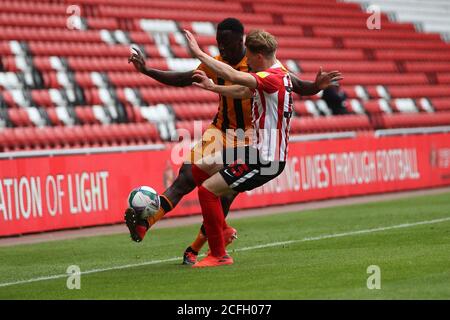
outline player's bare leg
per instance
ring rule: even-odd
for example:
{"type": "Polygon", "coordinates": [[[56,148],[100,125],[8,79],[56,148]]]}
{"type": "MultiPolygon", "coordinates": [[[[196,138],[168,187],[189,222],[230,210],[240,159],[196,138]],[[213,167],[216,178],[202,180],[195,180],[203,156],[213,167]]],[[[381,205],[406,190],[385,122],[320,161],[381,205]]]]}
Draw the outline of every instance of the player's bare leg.
{"type": "MultiPolygon", "coordinates": [[[[173,183],[160,197],[161,207],[154,215],[145,219],[140,219],[136,212],[131,208],[127,208],[125,215],[125,221],[130,233],[131,239],[136,242],[141,242],[144,238],[148,230],[152,226],[175,207],[184,196],[192,191],[196,186],[192,173],[192,164],[186,163],[181,166],[178,176],[173,183]]],[[[198,253],[207,241],[206,233],[203,224],[194,242],[184,251],[183,264],[195,264],[198,253]]],[[[226,233],[227,239],[225,239],[226,243],[231,243],[236,237],[236,230],[230,227],[226,226],[226,233]]],[[[235,195],[230,195],[223,198],[222,201],[227,215],[235,195]]]]}
{"type": "Polygon", "coordinates": [[[191,163],[183,163],[179,171],[179,173],[172,185],[167,188],[161,196],[161,197],[165,199],[161,202],[161,207],[159,211],[153,216],[148,218],[149,228],[153,225],[158,221],[166,214],[176,207],[177,205],[183,197],[194,190],[196,186],[192,174],[191,163]]]}
{"type": "Polygon", "coordinates": [[[196,186],[191,173],[191,164],[185,162],[180,168],[178,176],[172,184],[160,197],[160,208],[154,215],[149,217],[146,219],[140,219],[137,214],[132,208],[128,208],[125,213],[125,221],[130,233],[131,239],[136,242],[139,242],[143,240],[149,228],[150,228],[166,214],[172,210],[179,202],[183,196],[191,192],[196,186]]]}

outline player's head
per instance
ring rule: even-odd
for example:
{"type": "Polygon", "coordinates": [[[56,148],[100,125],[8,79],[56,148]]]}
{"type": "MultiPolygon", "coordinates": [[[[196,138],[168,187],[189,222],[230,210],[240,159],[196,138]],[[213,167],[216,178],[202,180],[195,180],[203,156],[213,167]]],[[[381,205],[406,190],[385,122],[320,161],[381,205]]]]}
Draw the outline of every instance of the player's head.
{"type": "Polygon", "coordinates": [[[216,39],[220,54],[224,60],[231,64],[235,64],[239,63],[243,56],[245,49],[243,41],[244,35],[244,28],[242,24],[238,19],[232,18],[226,18],[218,24],[217,28],[216,39]]]}
{"type": "Polygon", "coordinates": [[[267,63],[272,63],[275,58],[275,54],[277,49],[277,42],[274,36],[269,33],[265,31],[259,30],[253,30],[246,36],[245,45],[247,49],[246,53],[247,57],[247,62],[250,67],[254,72],[261,71],[267,68],[267,63]]]}

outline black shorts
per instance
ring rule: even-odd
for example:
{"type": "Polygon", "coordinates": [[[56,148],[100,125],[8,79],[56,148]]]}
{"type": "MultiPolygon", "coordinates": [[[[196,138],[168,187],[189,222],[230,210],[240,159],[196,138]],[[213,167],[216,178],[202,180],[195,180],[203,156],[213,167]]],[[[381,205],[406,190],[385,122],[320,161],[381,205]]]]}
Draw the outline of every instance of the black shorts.
{"type": "Polygon", "coordinates": [[[275,178],[282,173],[285,167],[285,162],[276,161],[270,162],[262,162],[258,157],[256,149],[247,147],[245,150],[245,157],[240,157],[234,162],[226,166],[222,169],[219,172],[231,189],[238,192],[250,191],[251,190],[261,186],[275,178]],[[257,155],[253,157],[252,155],[257,155]]]}

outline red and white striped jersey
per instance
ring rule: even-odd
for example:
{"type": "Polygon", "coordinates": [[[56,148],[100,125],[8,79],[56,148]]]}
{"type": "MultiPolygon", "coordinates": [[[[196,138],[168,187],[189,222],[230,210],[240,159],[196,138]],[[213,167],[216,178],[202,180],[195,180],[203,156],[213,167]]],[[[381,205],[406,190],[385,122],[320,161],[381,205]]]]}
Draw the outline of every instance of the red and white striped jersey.
{"type": "Polygon", "coordinates": [[[252,110],[254,131],[253,144],[259,151],[261,159],[265,161],[286,161],[288,150],[289,131],[290,127],[290,121],[293,111],[292,84],[289,72],[278,62],[265,71],[255,73],[251,73],[255,78],[257,82],[257,87],[254,91],[254,97],[252,110]]]}

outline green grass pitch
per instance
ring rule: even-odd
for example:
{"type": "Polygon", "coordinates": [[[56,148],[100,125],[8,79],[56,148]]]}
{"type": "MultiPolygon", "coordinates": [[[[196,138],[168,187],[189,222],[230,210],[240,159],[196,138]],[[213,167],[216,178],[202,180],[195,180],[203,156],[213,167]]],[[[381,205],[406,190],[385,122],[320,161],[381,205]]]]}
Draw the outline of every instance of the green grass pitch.
{"type": "Polygon", "coordinates": [[[232,213],[228,222],[238,229],[239,239],[228,248],[235,261],[235,265],[206,269],[195,269],[181,265],[181,254],[197,232],[198,226],[155,229],[141,244],[131,243],[128,233],[0,248],[0,299],[296,299],[450,299],[450,192],[440,195],[416,197],[407,199],[331,208],[233,220],[232,213]],[[66,285],[67,279],[66,270],[69,265],[78,265],[82,271],[80,289],[69,290],[66,285]],[[367,280],[372,275],[366,271],[370,265],[379,265],[381,289],[367,289],[367,280]]]}

